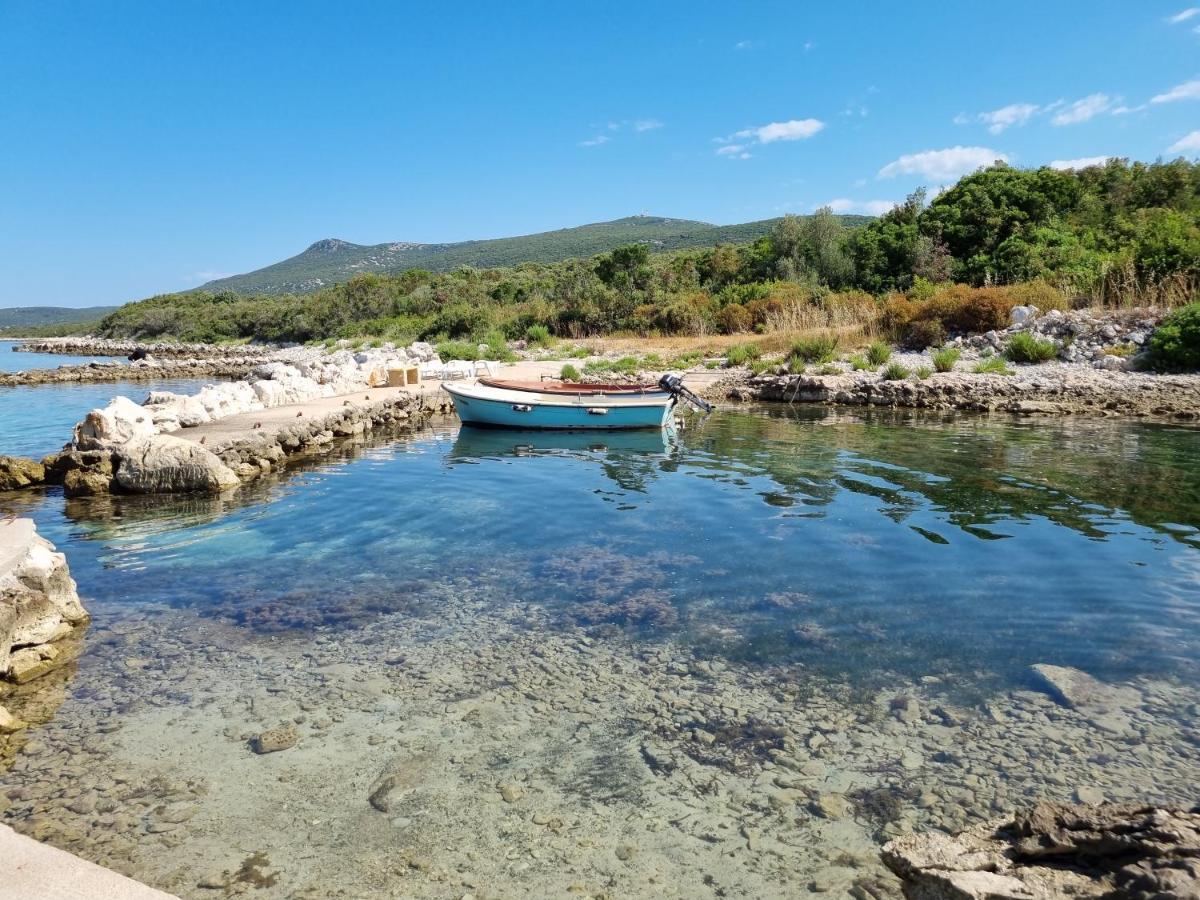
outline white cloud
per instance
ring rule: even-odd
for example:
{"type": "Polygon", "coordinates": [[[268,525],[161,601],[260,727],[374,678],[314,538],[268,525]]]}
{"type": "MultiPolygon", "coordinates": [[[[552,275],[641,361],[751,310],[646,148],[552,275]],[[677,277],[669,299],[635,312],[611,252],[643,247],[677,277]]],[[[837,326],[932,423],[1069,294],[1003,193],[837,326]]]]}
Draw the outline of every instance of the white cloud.
{"type": "Polygon", "coordinates": [[[894,201],[882,200],[857,201],[846,198],[836,198],[825,203],[814,206],[814,210],[827,206],[835,213],[841,214],[852,213],[861,213],[875,216],[879,216],[889,211],[897,205],[894,201]]]}
{"type": "Polygon", "coordinates": [[[612,139],[607,135],[603,134],[599,134],[594,137],[579,142],[579,146],[584,147],[590,147],[599,146],[609,142],[612,139]]]}
{"type": "Polygon", "coordinates": [[[734,46],[734,50],[743,50],[750,49],[753,45],[752,41],[747,40],[743,40],[737,42],[734,46]]]}
{"type": "Polygon", "coordinates": [[[1024,125],[1034,116],[1040,112],[1040,107],[1034,104],[1026,103],[1014,103],[989,112],[980,113],[977,119],[988,126],[988,131],[993,134],[999,134],[1009,127],[1024,125]]]}
{"type": "Polygon", "coordinates": [[[1195,130],[1186,135],[1167,149],[1167,153],[1183,153],[1190,152],[1200,153],[1200,130],[1195,130]]]}
{"type": "Polygon", "coordinates": [[[1095,93],[1069,104],[1059,113],[1052,118],[1051,123],[1056,126],[1061,126],[1085,122],[1110,109],[1113,101],[1109,96],[1103,93],[1095,93]]]}
{"type": "Polygon", "coordinates": [[[1166,21],[1172,25],[1179,24],[1188,20],[1200,14],[1200,7],[1192,7],[1183,10],[1175,15],[1168,17],[1166,21]]]}
{"type": "Polygon", "coordinates": [[[715,152],[719,155],[733,156],[740,153],[736,158],[748,158],[750,154],[744,152],[750,144],[767,144],[779,141],[792,141],[810,138],[825,127],[825,123],[813,118],[798,120],[789,120],[740,130],[727,137],[715,138],[715,142],[722,145],[715,152]],[[728,148],[733,146],[737,146],[737,151],[728,148]]]}
{"type": "Polygon", "coordinates": [[[1060,170],[1072,170],[1085,168],[1099,165],[1103,165],[1115,157],[1111,156],[1095,156],[1072,159],[1062,160],[1054,160],[1048,163],[1049,168],[1060,170]]]}
{"type": "Polygon", "coordinates": [[[812,41],[807,41],[802,45],[804,51],[807,52],[811,51],[815,47],[815,43],[812,41]]]}
{"type": "Polygon", "coordinates": [[[777,141],[789,141],[805,139],[812,137],[824,128],[825,124],[819,120],[812,118],[770,123],[766,125],[742,130],[735,133],[733,137],[737,139],[746,139],[753,138],[759,143],[765,144],[777,141]]]}
{"type": "Polygon", "coordinates": [[[956,146],[950,148],[926,151],[902,156],[880,169],[877,178],[888,178],[904,175],[920,175],[937,182],[950,182],[965,174],[998,161],[1007,161],[1009,157],[1005,154],[989,148],[974,146],[956,146]]]}
{"type": "Polygon", "coordinates": [[[1188,100],[1200,100],[1200,79],[1194,79],[1178,85],[1166,92],[1152,97],[1150,101],[1151,104],[1158,104],[1188,100]]]}
{"type": "Polygon", "coordinates": [[[664,123],[656,119],[644,119],[633,122],[633,129],[638,132],[643,132],[658,129],[664,127],[664,123]]]}

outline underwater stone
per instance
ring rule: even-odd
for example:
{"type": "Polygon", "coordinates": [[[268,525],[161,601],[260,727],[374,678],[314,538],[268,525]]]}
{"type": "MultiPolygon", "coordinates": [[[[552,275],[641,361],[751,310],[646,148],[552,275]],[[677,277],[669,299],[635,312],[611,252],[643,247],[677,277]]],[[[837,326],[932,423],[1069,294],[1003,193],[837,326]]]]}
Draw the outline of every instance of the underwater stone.
{"type": "Polygon", "coordinates": [[[288,724],[261,732],[258,736],[252,739],[251,744],[253,751],[259,755],[285,750],[295,746],[298,740],[298,734],[294,725],[288,724]]]}

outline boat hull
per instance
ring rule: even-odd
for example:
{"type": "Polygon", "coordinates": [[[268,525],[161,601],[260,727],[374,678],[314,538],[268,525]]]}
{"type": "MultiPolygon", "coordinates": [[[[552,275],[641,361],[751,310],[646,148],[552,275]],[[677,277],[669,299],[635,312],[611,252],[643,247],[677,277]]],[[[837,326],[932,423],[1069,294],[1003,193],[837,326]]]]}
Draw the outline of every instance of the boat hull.
{"type": "Polygon", "coordinates": [[[452,398],[457,413],[464,424],[494,428],[550,430],[597,431],[635,429],[660,429],[670,423],[675,400],[671,396],[625,397],[618,398],[597,396],[567,398],[478,388],[472,385],[452,386],[447,384],[442,386],[452,398]]]}

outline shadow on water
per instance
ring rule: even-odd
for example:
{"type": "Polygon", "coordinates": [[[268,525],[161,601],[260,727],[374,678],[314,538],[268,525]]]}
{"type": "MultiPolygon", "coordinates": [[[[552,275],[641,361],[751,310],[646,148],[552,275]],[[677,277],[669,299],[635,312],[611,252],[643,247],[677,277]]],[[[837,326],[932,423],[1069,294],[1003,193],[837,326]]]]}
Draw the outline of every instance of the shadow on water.
{"type": "Polygon", "coordinates": [[[720,412],[700,428],[669,436],[659,433],[522,433],[440,427],[404,437],[378,437],[347,443],[224,497],[113,497],[33,505],[43,532],[68,553],[77,579],[99,608],[148,601],[192,608],[262,635],[344,628],[387,615],[432,615],[451,598],[467,596],[594,633],[689,641],[699,654],[835,672],[854,682],[886,680],[893,673],[1018,681],[1029,663],[1047,660],[1117,677],[1154,671],[1194,678],[1200,653],[1199,432],[1193,429],[1107,421],[1031,422],[998,417],[774,407],[720,412]]]}

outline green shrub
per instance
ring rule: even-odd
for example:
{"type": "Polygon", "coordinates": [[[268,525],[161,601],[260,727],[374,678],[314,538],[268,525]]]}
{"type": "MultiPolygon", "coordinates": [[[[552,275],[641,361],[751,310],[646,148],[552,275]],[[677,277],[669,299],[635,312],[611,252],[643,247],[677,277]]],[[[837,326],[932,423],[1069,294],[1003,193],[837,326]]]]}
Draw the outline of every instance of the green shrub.
{"type": "Polygon", "coordinates": [[[1058,354],[1058,346],[1052,341],[1038,339],[1028,332],[1016,332],[1007,342],[1004,353],[1009,360],[1020,363],[1039,363],[1054,359],[1058,354]]]}
{"type": "Polygon", "coordinates": [[[773,366],[772,362],[760,358],[758,359],[754,359],[749,362],[748,366],[752,374],[758,375],[765,371],[773,366]]]}
{"type": "Polygon", "coordinates": [[[1150,337],[1149,345],[1151,365],[1162,370],[1180,371],[1200,369],[1200,302],[1193,302],[1170,313],[1160,324],[1150,337]]]}
{"type": "Polygon", "coordinates": [[[931,354],[934,367],[938,372],[951,372],[961,355],[961,350],[954,347],[945,347],[931,354]]]}
{"type": "Polygon", "coordinates": [[[902,380],[908,377],[910,373],[909,370],[898,362],[891,362],[881,373],[882,378],[887,381],[902,380]]]}
{"type": "Polygon", "coordinates": [[[869,346],[866,352],[866,358],[869,364],[873,367],[878,367],[883,365],[890,360],[892,353],[891,348],[886,344],[877,340],[869,346]]]}
{"type": "Polygon", "coordinates": [[[564,381],[571,381],[576,382],[580,380],[580,374],[573,364],[563,364],[560,374],[560,379],[564,381]]]}
{"type": "Polygon", "coordinates": [[[467,341],[452,341],[448,340],[436,343],[436,348],[439,356],[443,361],[460,360],[474,361],[480,359],[480,353],[477,344],[467,341]]]}
{"type": "Polygon", "coordinates": [[[803,374],[806,370],[807,366],[804,360],[793,353],[787,360],[787,366],[789,374],[803,374]]]}
{"type": "Polygon", "coordinates": [[[972,371],[978,374],[987,374],[1012,375],[1013,373],[1007,366],[1003,358],[994,356],[982,360],[974,366],[972,371]]]}
{"type": "Polygon", "coordinates": [[[861,371],[873,368],[865,356],[861,354],[857,354],[849,358],[849,362],[853,371],[861,371]]]}
{"type": "Polygon", "coordinates": [[[637,357],[625,356],[614,361],[604,359],[588,362],[584,367],[584,374],[602,374],[615,373],[631,375],[636,373],[643,367],[637,357]]]}
{"type": "Polygon", "coordinates": [[[540,324],[536,324],[526,328],[525,337],[529,345],[536,346],[548,347],[552,345],[554,340],[549,330],[546,326],[540,324]]]}
{"type": "Polygon", "coordinates": [[[757,344],[751,343],[730,346],[726,352],[726,357],[728,366],[733,367],[745,365],[752,361],[761,358],[761,350],[757,344]]]}
{"type": "Polygon", "coordinates": [[[817,374],[829,376],[830,375],[839,375],[843,374],[843,370],[835,364],[826,364],[817,370],[817,374]]]}
{"type": "Polygon", "coordinates": [[[806,363],[822,363],[831,362],[835,357],[839,339],[833,334],[822,334],[797,341],[793,346],[790,355],[798,357],[806,363]]]}
{"type": "Polygon", "coordinates": [[[927,366],[920,366],[915,371],[915,373],[919,379],[924,380],[928,378],[933,374],[933,370],[927,366]]]}

